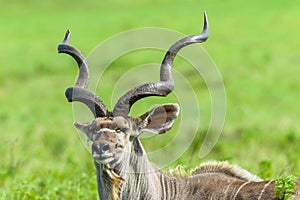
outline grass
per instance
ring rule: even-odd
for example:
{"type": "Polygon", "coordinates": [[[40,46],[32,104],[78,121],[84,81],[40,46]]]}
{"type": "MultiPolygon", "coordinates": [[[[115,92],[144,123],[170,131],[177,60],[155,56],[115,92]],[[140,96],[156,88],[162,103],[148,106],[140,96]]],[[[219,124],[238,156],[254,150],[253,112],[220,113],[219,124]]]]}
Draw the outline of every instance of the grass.
{"type": "MultiPolygon", "coordinates": [[[[127,30],[139,27],[159,27],[171,29],[187,34],[193,34],[201,29],[203,9],[207,11],[211,29],[210,39],[203,45],[218,67],[223,78],[227,97],[227,109],[226,120],[223,132],[216,145],[204,159],[199,159],[198,154],[209,122],[211,105],[208,92],[203,81],[179,66],[185,62],[179,59],[175,61],[174,67],[181,72],[186,74],[193,87],[199,91],[198,97],[201,107],[202,116],[199,131],[188,148],[169,168],[181,164],[190,169],[207,159],[228,160],[266,178],[274,178],[289,174],[300,175],[300,128],[299,124],[300,114],[298,103],[300,82],[298,76],[300,72],[298,50],[300,29],[297,25],[300,11],[299,3],[295,0],[288,0],[284,2],[267,1],[200,1],[191,0],[183,1],[130,1],[118,1],[105,2],[92,0],[84,3],[79,1],[39,1],[29,0],[24,2],[12,1],[1,1],[0,36],[0,106],[1,131],[0,152],[1,157],[0,168],[0,199],[97,199],[96,182],[92,160],[78,136],[72,124],[74,120],[71,105],[65,101],[64,90],[72,84],[75,76],[74,63],[68,56],[57,55],[56,46],[61,41],[66,29],[72,29],[72,44],[81,49],[85,56],[99,43],[111,36],[127,30]]],[[[147,63],[150,56],[155,62],[160,62],[163,52],[142,53],[118,59],[112,66],[130,66],[137,63],[147,63]]],[[[165,135],[143,140],[147,150],[156,149],[166,141],[171,141],[173,131],[165,135]]],[[[165,99],[152,99],[143,101],[136,106],[134,113],[144,113],[143,107],[151,107],[152,103],[174,102],[175,96],[165,99]]],[[[98,90],[102,94],[110,94],[112,89],[108,83],[98,90]]],[[[120,76],[120,71],[113,68],[111,72],[107,72],[107,80],[112,75],[120,76]]],[[[109,96],[104,96],[105,103],[109,101],[109,96]]]]}
{"type": "Polygon", "coordinates": [[[293,176],[284,176],[286,177],[282,177],[277,180],[276,179],[275,186],[275,193],[277,198],[285,200],[291,199],[293,194],[295,193],[295,188],[297,180],[297,178],[293,176]]]}

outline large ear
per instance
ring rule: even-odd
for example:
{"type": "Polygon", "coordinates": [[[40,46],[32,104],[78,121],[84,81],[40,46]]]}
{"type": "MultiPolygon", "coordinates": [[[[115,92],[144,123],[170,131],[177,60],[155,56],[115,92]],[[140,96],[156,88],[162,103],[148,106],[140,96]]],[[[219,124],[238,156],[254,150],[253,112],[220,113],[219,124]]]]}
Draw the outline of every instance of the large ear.
{"type": "Polygon", "coordinates": [[[138,124],[140,131],[141,132],[145,131],[153,133],[157,133],[159,134],[164,133],[170,129],[172,128],[173,124],[179,113],[180,108],[178,104],[163,104],[165,105],[160,105],[155,107],[149,111],[138,118],[139,123],[138,124]]]}

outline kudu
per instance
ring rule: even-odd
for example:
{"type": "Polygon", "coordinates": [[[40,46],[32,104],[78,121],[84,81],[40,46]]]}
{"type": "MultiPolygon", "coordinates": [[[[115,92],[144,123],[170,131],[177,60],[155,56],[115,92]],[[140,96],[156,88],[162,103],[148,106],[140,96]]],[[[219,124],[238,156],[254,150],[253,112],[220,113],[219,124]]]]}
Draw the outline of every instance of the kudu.
{"type": "MultiPolygon", "coordinates": [[[[86,134],[88,140],[92,141],[92,153],[97,174],[98,193],[101,200],[109,200],[124,199],[135,200],[139,199],[143,200],[174,199],[182,200],[187,199],[259,199],[263,200],[278,199],[274,192],[274,180],[264,181],[247,171],[227,162],[219,162],[213,161],[202,164],[188,175],[174,175],[162,171],[153,165],[148,159],[139,138],[140,134],[145,131],[160,134],[164,133],[171,128],[179,112],[179,106],[175,104],[158,105],[138,118],[128,116],[131,107],[136,101],[149,96],[166,96],[174,89],[174,81],[172,75],[172,64],[176,55],[181,48],[194,43],[200,43],[207,40],[209,33],[207,18],[204,13],[204,26],[201,34],[183,38],[172,45],[167,52],[162,62],[160,72],[160,81],[142,84],[130,90],[119,99],[112,112],[108,111],[101,99],[88,89],[89,74],[87,61],[78,49],[69,45],[70,35],[68,30],[63,41],[58,47],[58,52],[68,54],[75,59],[79,67],[79,76],[74,86],[67,89],[65,95],[69,102],[81,102],[88,106],[95,118],[91,123],[74,123],[77,129],[86,134]]],[[[293,198],[299,199],[300,184],[298,179],[293,198]]]]}

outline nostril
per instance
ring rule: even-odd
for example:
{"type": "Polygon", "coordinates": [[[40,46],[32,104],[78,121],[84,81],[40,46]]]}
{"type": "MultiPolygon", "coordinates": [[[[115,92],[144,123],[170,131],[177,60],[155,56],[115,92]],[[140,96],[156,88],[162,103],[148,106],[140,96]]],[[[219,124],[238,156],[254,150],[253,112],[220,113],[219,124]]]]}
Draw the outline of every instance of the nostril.
{"type": "Polygon", "coordinates": [[[107,144],[102,144],[101,147],[102,152],[108,151],[109,149],[109,145],[107,144]]]}
{"type": "Polygon", "coordinates": [[[93,143],[92,146],[92,150],[93,152],[97,152],[100,153],[101,148],[99,144],[93,143]]]}

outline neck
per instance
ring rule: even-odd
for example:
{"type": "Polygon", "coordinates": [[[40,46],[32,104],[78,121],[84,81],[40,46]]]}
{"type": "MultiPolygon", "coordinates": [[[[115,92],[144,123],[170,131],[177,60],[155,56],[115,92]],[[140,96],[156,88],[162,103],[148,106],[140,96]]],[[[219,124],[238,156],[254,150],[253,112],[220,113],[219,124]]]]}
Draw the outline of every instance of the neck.
{"type": "Polygon", "coordinates": [[[155,191],[156,185],[153,183],[157,180],[155,178],[160,171],[152,165],[148,159],[139,139],[135,138],[132,145],[131,144],[132,149],[129,149],[129,153],[127,157],[121,160],[124,160],[112,169],[109,169],[100,163],[94,162],[96,168],[97,176],[98,193],[101,200],[115,200],[122,199],[122,197],[126,197],[128,199],[142,199],[139,197],[151,194],[155,191]],[[136,188],[133,191],[132,188],[136,188]]]}

